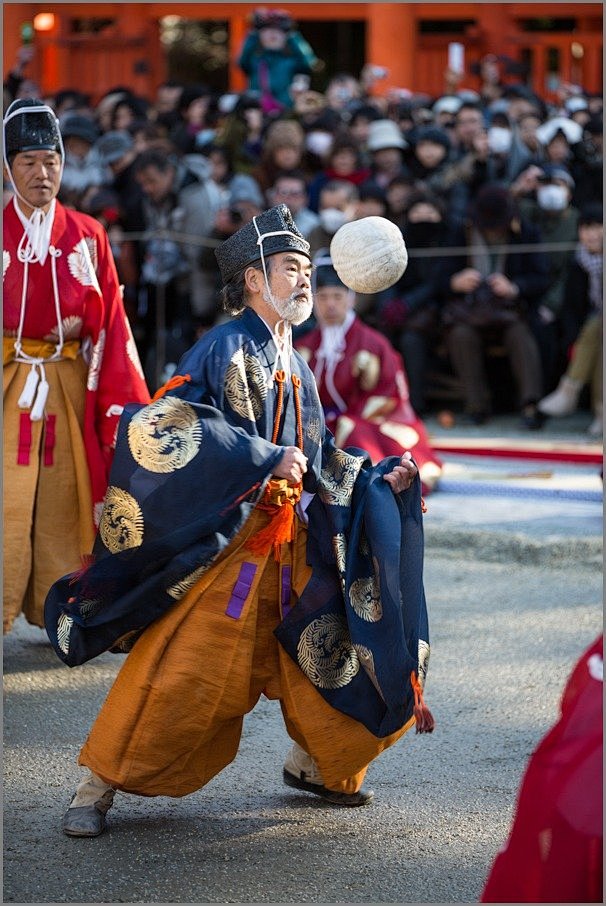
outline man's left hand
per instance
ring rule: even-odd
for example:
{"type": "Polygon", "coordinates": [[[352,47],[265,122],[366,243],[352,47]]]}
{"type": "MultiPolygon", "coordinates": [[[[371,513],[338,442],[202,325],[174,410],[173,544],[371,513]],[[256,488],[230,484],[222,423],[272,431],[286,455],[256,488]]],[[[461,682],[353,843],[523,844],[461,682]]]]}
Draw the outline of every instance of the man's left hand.
{"type": "Polygon", "coordinates": [[[417,467],[412,460],[412,455],[410,451],[406,451],[402,456],[398,465],[390,472],[383,476],[384,480],[390,484],[392,491],[396,494],[408,489],[412,484],[418,472],[417,467]]]}

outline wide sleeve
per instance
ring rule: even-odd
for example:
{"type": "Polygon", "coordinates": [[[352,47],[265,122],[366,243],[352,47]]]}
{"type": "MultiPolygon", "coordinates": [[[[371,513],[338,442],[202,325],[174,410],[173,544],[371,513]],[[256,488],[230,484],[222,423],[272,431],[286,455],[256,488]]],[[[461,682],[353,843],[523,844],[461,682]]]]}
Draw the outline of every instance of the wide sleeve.
{"type": "Polygon", "coordinates": [[[93,351],[88,380],[88,390],[96,391],[95,428],[100,444],[108,460],[110,455],[107,449],[113,447],[119,417],[125,405],[132,402],[148,402],[150,398],[136,346],[126,314],[114,260],[106,233],[100,230],[96,237],[98,254],[97,276],[103,301],[103,319],[93,351]]]}
{"type": "Polygon", "coordinates": [[[268,418],[254,416],[259,414],[259,396],[256,392],[264,379],[258,377],[255,372],[247,369],[246,362],[250,339],[246,334],[228,329],[217,333],[206,334],[184,354],[178,365],[165,395],[172,396],[187,402],[209,406],[216,412],[216,417],[224,423],[224,438],[246,451],[252,462],[260,466],[265,464],[268,470],[266,478],[283,455],[283,446],[272,443],[268,438],[268,418]],[[237,393],[230,393],[231,386],[239,388],[237,393]]]}

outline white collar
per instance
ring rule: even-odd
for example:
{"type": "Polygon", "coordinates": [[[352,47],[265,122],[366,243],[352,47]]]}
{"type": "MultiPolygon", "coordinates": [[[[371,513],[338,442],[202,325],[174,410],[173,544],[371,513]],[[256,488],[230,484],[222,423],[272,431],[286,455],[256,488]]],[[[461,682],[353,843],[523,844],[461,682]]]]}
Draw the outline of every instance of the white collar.
{"type": "Polygon", "coordinates": [[[318,351],[318,355],[327,360],[338,357],[339,360],[345,347],[345,337],[355,319],[356,315],[354,310],[350,309],[347,313],[343,322],[339,325],[328,325],[320,327],[321,333],[321,343],[318,351]]]}
{"type": "Polygon", "coordinates": [[[27,239],[27,245],[25,249],[25,253],[31,263],[38,261],[43,266],[48,254],[56,206],[56,199],[52,200],[49,210],[46,214],[39,208],[34,208],[29,218],[23,213],[18,203],[17,197],[13,195],[13,204],[18,217],[23,226],[27,239]]]}

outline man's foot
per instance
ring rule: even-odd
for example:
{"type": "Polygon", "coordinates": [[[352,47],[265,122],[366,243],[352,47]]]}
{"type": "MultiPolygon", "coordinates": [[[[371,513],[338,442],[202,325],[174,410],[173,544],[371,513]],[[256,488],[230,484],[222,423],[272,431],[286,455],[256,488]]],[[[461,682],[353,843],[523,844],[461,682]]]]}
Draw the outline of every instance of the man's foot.
{"type": "Polygon", "coordinates": [[[521,422],[523,427],[530,430],[538,430],[542,428],[545,422],[546,418],[545,414],[534,404],[528,404],[523,407],[521,414],[521,422]]]}
{"type": "Polygon", "coordinates": [[[62,829],[66,835],[77,837],[95,837],[100,835],[104,831],[106,824],[105,815],[93,805],[90,806],[70,807],[65,814],[63,818],[62,829]]]}
{"type": "Polygon", "coordinates": [[[541,400],[538,404],[539,410],[545,415],[559,417],[573,414],[577,408],[580,392],[582,388],[582,382],[570,379],[564,376],[561,379],[556,390],[541,400]]]}
{"type": "Polygon", "coordinates": [[[309,782],[294,775],[285,769],[283,769],[283,779],[285,784],[290,787],[315,794],[333,804],[345,807],[357,807],[369,804],[374,799],[374,793],[371,791],[359,790],[358,792],[350,794],[333,791],[320,784],[309,782]]]}

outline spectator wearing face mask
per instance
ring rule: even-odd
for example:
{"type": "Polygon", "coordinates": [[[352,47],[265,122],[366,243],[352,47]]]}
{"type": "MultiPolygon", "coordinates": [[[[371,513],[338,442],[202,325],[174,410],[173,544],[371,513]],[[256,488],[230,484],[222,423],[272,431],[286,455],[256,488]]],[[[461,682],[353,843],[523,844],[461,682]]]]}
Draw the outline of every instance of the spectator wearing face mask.
{"type": "Polygon", "coordinates": [[[408,267],[396,284],[378,295],[375,311],[375,324],[390,340],[392,344],[402,355],[409,381],[410,400],[414,410],[422,416],[427,410],[427,374],[430,350],[437,337],[442,296],[438,288],[438,276],[444,261],[438,256],[423,256],[414,254],[420,250],[438,250],[446,241],[445,207],[438,197],[424,190],[416,190],[408,197],[403,231],[409,254],[408,267]]]}
{"type": "Polygon", "coordinates": [[[360,198],[357,188],[352,183],[342,180],[335,180],[326,184],[320,192],[319,209],[318,213],[320,222],[309,234],[310,250],[312,257],[319,249],[329,247],[333,236],[341,226],[355,218],[356,204],[360,198]]]}
{"type": "MultiPolygon", "coordinates": [[[[553,389],[565,366],[565,352],[562,343],[561,316],[565,298],[565,287],[569,269],[575,252],[571,251],[546,251],[545,256],[548,263],[549,283],[545,291],[537,297],[530,313],[529,322],[540,351],[546,393],[553,389]]],[[[522,217],[537,227],[544,243],[568,243],[572,245],[577,241],[579,212],[571,203],[574,181],[565,166],[544,165],[537,179],[536,200],[530,198],[520,199],[519,206],[522,217]]]]}
{"type": "Polygon", "coordinates": [[[490,181],[499,179],[509,184],[533,161],[534,155],[521,139],[515,125],[505,112],[498,112],[493,115],[487,134],[490,155],[493,163],[490,181]]]}

